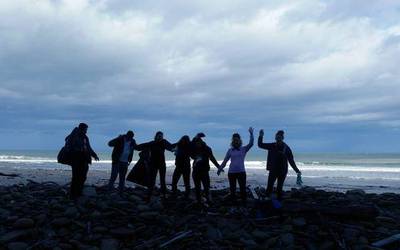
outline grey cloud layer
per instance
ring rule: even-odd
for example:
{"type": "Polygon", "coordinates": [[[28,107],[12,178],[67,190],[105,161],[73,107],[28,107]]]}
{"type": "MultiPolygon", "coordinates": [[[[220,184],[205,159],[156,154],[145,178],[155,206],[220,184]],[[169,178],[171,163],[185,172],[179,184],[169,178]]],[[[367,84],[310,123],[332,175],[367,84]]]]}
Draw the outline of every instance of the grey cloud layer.
{"type": "Polygon", "coordinates": [[[121,129],[132,126],[146,135],[163,126],[177,137],[180,129],[189,133],[202,129],[224,136],[236,129],[242,130],[250,124],[272,128],[283,127],[299,132],[313,131],[315,126],[324,127],[326,131],[335,131],[341,126],[348,126],[347,133],[354,134],[357,126],[369,126],[368,131],[384,130],[398,136],[400,87],[398,66],[400,55],[400,24],[398,18],[400,5],[392,1],[372,1],[368,6],[359,1],[268,1],[217,1],[158,1],[151,4],[140,1],[31,1],[18,0],[0,3],[0,112],[6,121],[0,127],[4,133],[19,130],[33,131],[40,129],[54,132],[77,120],[86,120],[98,125],[96,133],[106,137],[121,129]],[[115,120],[122,120],[115,126],[115,120]]]}

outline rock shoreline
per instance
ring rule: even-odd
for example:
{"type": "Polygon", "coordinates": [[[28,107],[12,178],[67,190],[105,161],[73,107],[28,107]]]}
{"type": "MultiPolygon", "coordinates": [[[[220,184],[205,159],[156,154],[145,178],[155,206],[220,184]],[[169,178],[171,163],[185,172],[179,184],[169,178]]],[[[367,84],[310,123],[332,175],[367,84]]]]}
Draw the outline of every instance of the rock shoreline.
{"type": "Polygon", "coordinates": [[[227,197],[228,189],[211,191],[212,203],[208,206],[200,206],[192,200],[185,200],[180,192],[176,197],[170,195],[166,200],[161,200],[157,193],[150,203],[144,203],[146,191],[141,187],[130,188],[121,196],[116,192],[109,192],[103,187],[89,186],[85,188],[85,194],[76,205],[67,198],[68,187],[51,182],[40,183],[30,182],[25,185],[0,186],[0,249],[152,249],[156,248],[177,249],[326,249],[400,249],[400,243],[396,240],[379,248],[373,245],[378,241],[400,233],[400,195],[391,193],[379,194],[367,194],[361,190],[352,190],[345,193],[330,192],[307,187],[285,192],[282,208],[276,209],[270,200],[263,199],[263,190],[259,189],[249,193],[248,207],[244,208],[232,203],[227,197]]]}

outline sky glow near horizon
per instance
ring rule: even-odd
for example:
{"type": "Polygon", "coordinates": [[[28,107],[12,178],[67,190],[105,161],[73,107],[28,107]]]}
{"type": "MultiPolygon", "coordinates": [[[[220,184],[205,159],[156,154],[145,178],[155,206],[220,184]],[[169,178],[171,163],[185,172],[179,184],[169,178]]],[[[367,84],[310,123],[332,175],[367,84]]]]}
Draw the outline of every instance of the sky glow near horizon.
{"type": "Polygon", "coordinates": [[[0,149],[56,149],[61,145],[66,134],[80,121],[88,122],[92,145],[100,150],[107,148],[105,142],[130,128],[135,132],[138,142],[149,141],[157,130],[162,130],[169,141],[176,141],[183,133],[191,136],[200,131],[207,133],[207,142],[217,150],[225,150],[229,145],[232,132],[241,132],[244,142],[248,140],[248,126],[265,129],[266,140],[272,140],[276,129],[285,129],[288,143],[298,152],[399,152],[400,130],[400,1],[371,1],[367,4],[362,0],[342,1],[224,1],[153,1],[89,0],[53,1],[16,0],[0,1],[0,149]]]}

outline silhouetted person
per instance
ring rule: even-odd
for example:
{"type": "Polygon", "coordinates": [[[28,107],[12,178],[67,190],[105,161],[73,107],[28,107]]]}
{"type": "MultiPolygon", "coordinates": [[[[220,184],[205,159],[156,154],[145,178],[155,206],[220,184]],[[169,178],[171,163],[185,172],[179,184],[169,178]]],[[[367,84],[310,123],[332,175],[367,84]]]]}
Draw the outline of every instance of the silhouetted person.
{"type": "Polygon", "coordinates": [[[229,183],[230,187],[230,192],[231,198],[234,202],[236,199],[236,182],[239,183],[241,199],[242,199],[243,205],[245,205],[247,200],[246,183],[246,174],[244,162],[245,162],[245,157],[248,151],[250,150],[254,143],[253,128],[249,127],[250,138],[249,142],[246,146],[242,146],[242,141],[240,135],[236,133],[232,135],[231,148],[227,152],[225,157],[218,171],[218,176],[230,159],[230,164],[228,174],[229,183]]]}
{"type": "Polygon", "coordinates": [[[127,173],[128,167],[132,160],[135,147],[136,147],[136,142],[133,138],[135,134],[131,131],[128,131],[125,135],[121,135],[117,137],[110,141],[109,140],[108,146],[113,147],[112,156],[112,169],[110,178],[109,183],[109,189],[112,190],[114,186],[114,182],[119,174],[119,192],[123,192],[125,185],[125,178],[127,173]]]}
{"type": "Polygon", "coordinates": [[[99,159],[97,155],[93,150],[90,145],[89,139],[86,134],[87,133],[88,125],[84,123],[80,123],[78,127],[74,128],[70,135],[66,136],[66,144],[70,151],[72,162],[71,161],[72,173],[72,179],[70,189],[70,198],[75,200],[82,195],[82,191],[86,180],[89,166],[88,165],[92,163],[92,157],[98,161],[99,159]]]}
{"type": "Polygon", "coordinates": [[[210,166],[209,161],[211,160],[214,165],[218,168],[220,167],[214,156],[210,147],[206,145],[206,143],[201,138],[206,136],[202,133],[198,133],[192,141],[192,156],[190,156],[194,159],[193,166],[193,170],[192,177],[194,182],[197,202],[201,204],[201,184],[203,185],[204,193],[208,203],[210,200],[209,194],[210,184],[210,178],[209,174],[210,166]]]}
{"type": "Polygon", "coordinates": [[[263,143],[264,130],[260,130],[258,141],[258,145],[260,148],[268,150],[267,165],[267,169],[269,172],[267,188],[267,194],[269,195],[272,193],[274,184],[277,179],[277,196],[278,200],[282,200],[282,191],[284,182],[288,172],[288,162],[301,179],[301,172],[297,167],[293,156],[292,151],[288,145],[284,141],[284,131],[280,130],[276,133],[275,138],[276,142],[272,143],[263,143]]]}
{"type": "Polygon", "coordinates": [[[159,172],[160,178],[160,190],[164,198],[166,194],[166,186],[165,179],[166,173],[165,150],[172,151],[173,145],[169,142],[163,138],[163,133],[158,130],[153,141],[137,145],[137,150],[148,150],[150,154],[150,160],[149,171],[150,175],[149,179],[148,200],[150,200],[155,184],[158,171],[159,172]]]}
{"type": "Polygon", "coordinates": [[[177,183],[182,175],[185,187],[185,197],[188,198],[190,191],[190,178],[191,166],[190,162],[191,150],[191,142],[189,136],[185,135],[180,139],[178,143],[174,144],[175,148],[175,164],[176,166],[173,174],[172,183],[172,190],[175,194],[177,191],[177,183]]]}

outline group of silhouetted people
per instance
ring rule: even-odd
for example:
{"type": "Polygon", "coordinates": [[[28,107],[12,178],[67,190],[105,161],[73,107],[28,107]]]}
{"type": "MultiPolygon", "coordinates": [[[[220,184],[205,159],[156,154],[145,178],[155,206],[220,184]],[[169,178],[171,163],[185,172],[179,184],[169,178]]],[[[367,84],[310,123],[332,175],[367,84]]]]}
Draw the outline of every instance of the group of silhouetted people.
{"type": "MultiPolygon", "coordinates": [[[[154,140],[141,144],[137,144],[134,138],[134,133],[130,131],[111,140],[108,145],[113,148],[112,155],[112,169],[108,186],[111,191],[114,187],[114,183],[119,175],[119,191],[123,193],[128,168],[133,158],[134,150],[140,151],[140,158],[136,165],[143,164],[145,168],[145,174],[139,178],[145,178],[142,183],[146,183],[148,190],[147,200],[151,199],[157,176],[159,173],[160,185],[160,192],[164,198],[167,192],[166,183],[166,170],[165,149],[175,153],[175,168],[172,178],[172,192],[176,195],[178,181],[182,176],[185,188],[184,197],[188,198],[190,194],[190,173],[192,176],[197,202],[202,203],[202,185],[204,196],[209,203],[210,199],[209,193],[210,185],[210,160],[216,167],[219,176],[230,159],[228,174],[231,200],[236,200],[236,184],[239,183],[241,201],[245,206],[247,198],[246,181],[245,158],[248,151],[252,148],[254,141],[253,128],[249,128],[250,139],[248,144],[243,147],[241,136],[237,133],[232,135],[231,145],[221,165],[216,160],[211,149],[204,141],[205,133],[199,133],[191,140],[186,134],[176,143],[171,143],[165,139],[163,133],[159,130],[155,135],[154,140]]],[[[81,195],[88,170],[88,165],[92,163],[92,158],[99,160],[98,156],[91,147],[87,135],[88,124],[81,123],[66,138],[65,148],[67,149],[70,159],[68,164],[72,166],[72,178],[70,190],[70,198],[75,200],[81,195]]],[[[272,193],[274,184],[277,179],[277,198],[282,200],[282,191],[284,182],[287,175],[289,163],[298,175],[297,183],[301,184],[301,173],[295,163],[291,149],[284,141],[284,133],[281,129],[275,136],[275,142],[269,143],[263,143],[264,131],[260,130],[258,141],[258,146],[263,149],[268,150],[267,168],[269,172],[267,188],[267,196],[272,193]]]]}

